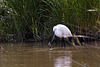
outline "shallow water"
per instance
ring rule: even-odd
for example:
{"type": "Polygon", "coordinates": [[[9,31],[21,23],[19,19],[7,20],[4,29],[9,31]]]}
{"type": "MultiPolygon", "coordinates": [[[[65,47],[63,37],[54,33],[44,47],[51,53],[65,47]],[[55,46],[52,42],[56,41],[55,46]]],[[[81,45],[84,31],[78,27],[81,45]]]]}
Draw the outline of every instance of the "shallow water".
{"type": "MultiPolygon", "coordinates": [[[[53,46],[52,51],[47,45],[46,47],[47,43],[19,43],[15,44],[9,43],[0,44],[3,46],[3,50],[0,51],[0,67],[100,67],[100,42],[90,42],[88,43],[84,46],[67,46],[66,48],[62,48],[59,46],[53,46]]],[[[53,43],[53,45],[58,45],[60,44],[53,43]]]]}

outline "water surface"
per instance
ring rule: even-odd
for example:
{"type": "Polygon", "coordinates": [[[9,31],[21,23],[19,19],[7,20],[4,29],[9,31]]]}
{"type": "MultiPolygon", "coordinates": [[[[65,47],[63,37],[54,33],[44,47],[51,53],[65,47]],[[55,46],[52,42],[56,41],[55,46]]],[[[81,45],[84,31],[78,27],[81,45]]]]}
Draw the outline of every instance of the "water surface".
{"type": "MultiPolygon", "coordinates": [[[[2,44],[2,45],[4,49],[0,51],[0,67],[100,67],[100,42],[90,42],[88,43],[84,46],[74,46],[76,47],[70,46],[65,47],[67,48],[62,48],[59,46],[53,46],[52,50],[50,50],[50,49],[47,45],[47,43],[16,43],[18,44],[10,43],[6,43],[2,44]]],[[[58,45],[60,44],[53,43],[53,45],[58,45]]]]}

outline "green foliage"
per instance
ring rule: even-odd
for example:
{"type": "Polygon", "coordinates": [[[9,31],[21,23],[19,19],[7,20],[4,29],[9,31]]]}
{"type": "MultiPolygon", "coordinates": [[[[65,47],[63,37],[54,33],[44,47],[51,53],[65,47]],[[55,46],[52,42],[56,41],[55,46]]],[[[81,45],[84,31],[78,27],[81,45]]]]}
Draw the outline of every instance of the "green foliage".
{"type": "MultiPolygon", "coordinates": [[[[98,0],[66,0],[6,0],[5,3],[7,4],[3,4],[4,6],[0,8],[0,11],[4,10],[4,16],[2,16],[2,12],[0,12],[0,13],[3,18],[2,20],[1,18],[0,28],[0,32],[4,34],[13,34],[16,39],[18,36],[18,40],[22,40],[22,41],[26,39],[26,33],[29,32],[33,34],[32,38],[36,37],[35,38],[37,39],[41,37],[48,38],[50,35],[52,31],[52,27],[57,24],[61,23],[66,25],[71,29],[73,33],[77,33],[76,29],[77,30],[81,30],[86,29],[90,27],[92,28],[92,27],[96,25],[96,21],[98,20],[99,11],[90,12],[86,10],[91,9],[100,9],[100,1],[98,0]],[[10,13],[7,13],[8,12],[10,13]]],[[[86,31],[85,34],[87,33],[86,31]]]]}

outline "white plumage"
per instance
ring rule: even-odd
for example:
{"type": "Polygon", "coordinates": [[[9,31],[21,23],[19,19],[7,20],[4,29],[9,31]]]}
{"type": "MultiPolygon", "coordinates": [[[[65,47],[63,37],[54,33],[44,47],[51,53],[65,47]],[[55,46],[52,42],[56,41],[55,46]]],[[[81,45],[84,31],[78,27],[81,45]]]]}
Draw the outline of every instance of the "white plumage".
{"type": "MultiPolygon", "coordinates": [[[[59,37],[61,42],[61,46],[64,47],[62,46],[66,47],[65,40],[65,38],[70,37],[72,38],[75,37],[83,38],[82,41],[83,42],[84,42],[84,38],[89,38],[95,39],[95,38],[82,35],[75,35],[73,36],[71,32],[68,27],[62,24],[59,24],[53,27],[53,35],[52,33],[53,37],[52,39],[48,44],[50,47],[51,49],[51,43],[54,39],[55,36],[59,37]]],[[[72,43],[71,42],[67,40],[71,45],[72,43]]],[[[78,41],[78,43],[79,43],[79,42],[78,41]]]]}
{"type": "Polygon", "coordinates": [[[63,46],[66,47],[65,40],[64,39],[68,37],[72,37],[72,34],[68,27],[62,24],[59,24],[53,27],[53,35],[52,33],[53,37],[51,41],[47,44],[50,46],[51,49],[51,43],[54,39],[55,35],[60,38],[62,48],[63,46]]]}
{"type": "Polygon", "coordinates": [[[73,36],[72,35],[72,34],[68,27],[64,25],[60,24],[57,25],[53,27],[53,31],[56,36],[60,38],[64,37],[65,38],[73,36]]]}

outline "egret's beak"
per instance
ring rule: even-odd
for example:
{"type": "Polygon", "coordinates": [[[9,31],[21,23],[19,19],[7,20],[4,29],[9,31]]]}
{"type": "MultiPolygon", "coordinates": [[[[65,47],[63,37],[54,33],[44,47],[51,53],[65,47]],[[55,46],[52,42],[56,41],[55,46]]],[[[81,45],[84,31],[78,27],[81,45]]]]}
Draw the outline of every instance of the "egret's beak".
{"type": "Polygon", "coordinates": [[[51,43],[49,41],[48,45],[50,46],[51,49],[51,43]]]}
{"type": "Polygon", "coordinates": [[[51,49],[51,43],[54,39],[55,35],[53,30],[52,34],[51,38],[52,38],[48,44],[50,47],[51,49]]]}

